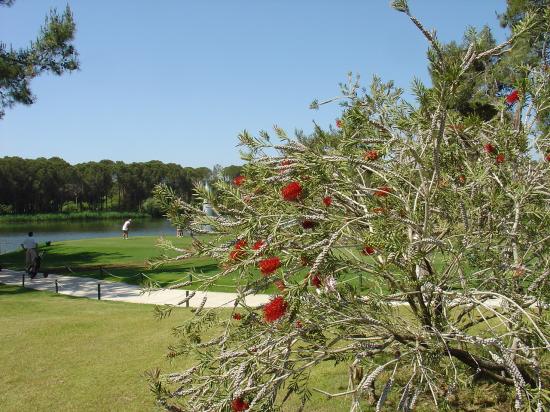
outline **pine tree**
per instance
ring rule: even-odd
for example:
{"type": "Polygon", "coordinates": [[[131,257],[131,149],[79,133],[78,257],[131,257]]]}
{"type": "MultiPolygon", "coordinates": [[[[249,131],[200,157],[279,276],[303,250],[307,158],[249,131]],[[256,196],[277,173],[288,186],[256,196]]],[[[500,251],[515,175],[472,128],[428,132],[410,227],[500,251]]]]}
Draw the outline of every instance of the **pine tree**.
{"type": "Polygon", "coordinates": [[[278,127],[273,136],[263,131],[257,138],[244,131],[239,137],[246,163],[240,176],[232,182],[220,181],[212,192],[198,187],[196,192],[216,208],[216,216],[205,216],[202,211],[178,199],[167,186],[157,186],[156,198],[174,224],[201,233],[207,224],[218,236],[213,240],[196,242],[179,256],[207,256],[221,260],[221,272],[202,285],[206,287],[229,275],[238,279],[234,316],[227,319],[214,310],[201,308],[178,331],[179,343],[170,349],[169,357],[196,355],[196,364],[187,371],[163,375],[157,371],[150,376],[158,400],[168,411],[283,410],[289,396],[298,396],[305,408],[313,391],[348,401],[352,412],[371,404],[378,410],[428,410],[459,407],[471,389],[485,381],[505,389],[504,403],[539,410],[548,401],[550,332],[548,317],[550,264],[549,224],[550,176],[549,139],[533,120],[550,102],[549,74],[539,63],[531,66],[519,92],[503,96],[493,91],[483,96],[495,113],[491,117],[462,112],[457,104],[477,77],[490,76],[494,59],[513,50],[513,46],[531,33],[535,16],[527,14],[515,24],[509,41],[495,46],[486,32],[467,34],[467,48],[446,48],[411,13],[405,0],[396,0],[392,6],[409,17],[430,43],[429,63],[434,81],[430,89],[415,81],[413,89],[420,105],[403,101],[402,91],[376,77],[366,89],[352,76],[342,89],[342,114],[332,131],[317,129],[311,139],[291,139],[278,127]],[[310,380],[310,369],[323,362],[346,362],[350,372],[348,390],[331,394],[310,380]],[[246,305],[246,297],[275,284],[280,291],[260,309],[246,305]],[[204,334],[221,323],[223,332],[203,341],[204,334]]]}
{"type": "MultiPolygon", "coordinates": [[[[75,31],[75,26],[70,8],[67,6],[64,12],[60,15],[54,10],[50,11],[37,39],[26,48],[16,50],[0,42],[0,119],[4,116],[6,108],[10,108],[17,103],[28,105],[34,103],[35,99],[30,88],[30,83],[32,79],[46,72],[50,72],[59,75],[67,71],[78,70],[78,55],[72,43],[75,31]]],[[[14,0],[0,0],[0,6],[13,6],[14,0]]]]}

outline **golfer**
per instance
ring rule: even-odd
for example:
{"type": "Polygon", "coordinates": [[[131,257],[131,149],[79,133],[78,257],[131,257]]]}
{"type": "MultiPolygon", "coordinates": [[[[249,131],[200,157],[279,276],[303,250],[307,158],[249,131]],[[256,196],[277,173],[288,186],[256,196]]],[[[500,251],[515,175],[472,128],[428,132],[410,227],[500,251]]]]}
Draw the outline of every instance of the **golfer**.
{"type": "Polygon", "coordinates": [[[36,241],[33,236],[33,232],[28,232],[28,236],[21,245],[22,248],[25,249],[25,264],[26,262],[25,268],[26,272],[31,275],[32,279],[36,275],[35,271],[31,273],[34,264],[38,257],[38,245],[36,241]]]}
{"type": "Polygon", "coordinates": [[[129,219],[125,221],[122,227],[123,237],[123,239],[128,239],[128,237],[129,227],[132,221],[133,220],[129,219]]]}

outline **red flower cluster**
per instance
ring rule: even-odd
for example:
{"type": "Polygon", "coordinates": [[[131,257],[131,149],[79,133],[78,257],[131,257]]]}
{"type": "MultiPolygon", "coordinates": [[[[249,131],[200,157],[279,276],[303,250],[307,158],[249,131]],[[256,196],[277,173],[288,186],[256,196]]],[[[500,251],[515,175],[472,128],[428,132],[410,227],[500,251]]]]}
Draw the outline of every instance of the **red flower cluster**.
{"type": "Polygon", "coordinates": [[[463,175],[459,175],[458,178],[458,182],[459,180],[460,184],[465,184],[466,180],[466,177],[463,175]]]}
{"type": "Polygon", "coordinates": [[[311,284],[317,288],[319,288],[320,287],[322,282],[321,281],[320,277],[317,275],[315,275],[311,277],[311,284]]]}
{"type": "Polygon", "coordinates": [[[233,179],[233,183],[237,186],[240,186],[245,182],[246,178],[240,174],[233,179]]]}
{"type": "Polygon", "coordinates": [[[336,126],[337,128],[341,128],[342,126],[342,121],[339,119],[337,119],[336,122],[336,126]]]}
{"type": "Polygon", "coordinates": [[[495,160],[497,164],[500,164],[505,162],[505,155],[501,153],[496,156],[495,160]]]}
{"type": "Polygon", "coordinates": [[[281,262],[279,258],[280,257],[271,257],[262,260],[259,262],[259,266],[261,273],[265,276],[271,275],[274,272],[281,266],[281,262]]]}
{"type": "Polygon", "coordinates": [[[374,213],[381,214],[386,212],[385,208],[379,207],[375,207],[377,208],[373,208],[372,211],[374,213]]]}
{"type": "Polygon", "coordinates": [[[298,319],[295,323],[295,327],[298,329],[301,329],[303,326],[302,322],[299,320],[298,319]]]}
{"type": "Polygon", "coordinates": [[[281,167],[282,166],[288,166],[292,164],[292,160],[286,159],[285,159],[280,162],[281,167]]]}
{"type": "Polygon", "coordinates": [[[317,222],[310,220],[304,220],[302,223],[302,227],[305,229],[310,229],[314,228],[317,224],[317,222]]]}
{"type": "Polygon", "coordinates": [[[232,318],[236,320],[240,320],[242,319],[242,315],[239,313],[237,312],[233,314],[232,318]]]}
{"type": "Polygon", "coordinates": [[[287,308],[287,304],[282,296],[277,296],[264,306],[263,310],[264,314],[264,318],[267,322],[271,323],[277,320],[282,317],[285,313],[287,308]]]}
{"type": "Polygon", "coordinates": [[[364,154],[364,158],[367,160],[373,161],[378,159],[379,155],[379,153],[375,150],[369,150],[364,154]]]}
{"type": "Polygon", "coordinates": [[[545,159],[546,161],[550,162],[550,152],[546,154],[545,159]]]}
{"type": "Polygon", "coordinates": [[[484,147],[484,151],[487,153],[494,153],[496,151],[495,147],[491,144],[485,144],[484,147]]]}
{"type": "Polygon", "coordinates": [[[241,399],[243,398],[236,398],[238,399],[234,399],[231,403],[231,407],[233,412],[241,412],[246,410],[249,408],[249,404],[246,402],[241,399]]]}
{"type": "Polygon", "coordinates": [[[393,190],[389,187],[385,186],[381,187],[379,187],[374,193],[375,196],[380,197],[384,197],[388,196],[391,192],[393,190]]]}
{"type": "Polygon", "coordinates": [[[372,254],[376,253],[376,249],[371,246],[366,245],[362,250],[362,253],[365,255],[374,255],[372,254]]]}
{"type": "Polygon", "coordinates": [[[299,182],[292,182],[282,188],[281,193],[284,200],[289,201],[294,201],[298,199],[302,192],[302,187],[299,182]]]}
{"type": "Polygon", "coordinates": [[[287,288],[286,287],[283,281],[278,279],[274,281],[274,285],[281,291],[283,291],[287,288]]]}
{"type": "Polygon", "coordinates": [[[332,197],[328,196],[327,196],[323,198],[323,202],[326,207],[327,207],[331,206],[332,202],[332,197]]]}
{"type": "Polygon", "coordinates": [[[506,95],[506,103],[510,105],[512,105],[518,101],[519,99],[519,94],[517,90],[513,90],[507,97],[506,95]]]}
{"type": "Polygon", "coordinates": [[[246,252],[242,249],[247,246],[247,241],[243,239],[236,241],[234,247],[235,248],[231,251],[229,256],[230,260],[237,260],[241,258],[245,255],[246,252]]]}
{"type": "Polygon", "coordinates": [[[255,242],[252,248],[254,250],[258,250],[262,248],[265,243],[263,240],[258,240],[260,241],[255,242]]]}

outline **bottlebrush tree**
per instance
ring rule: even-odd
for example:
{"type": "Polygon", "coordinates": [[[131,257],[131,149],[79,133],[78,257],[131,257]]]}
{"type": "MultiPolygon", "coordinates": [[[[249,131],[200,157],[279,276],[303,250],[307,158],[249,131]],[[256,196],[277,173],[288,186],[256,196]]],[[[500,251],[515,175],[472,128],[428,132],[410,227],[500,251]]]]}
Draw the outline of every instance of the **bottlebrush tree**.
{"type": "Polygon", "coordinates": [[[544,67],[531,67],[513,95],[490,96],[497,115],[490,119],[462,115],[450,108],[457,89],[472,75],[471,66],[510,51],[517,39],[531,29],[529,15],[517,25],[508,42],[483,51],[474,37],[459,57],[446,55],[434,35],[412,16],[405,1],[395,1],[394,8],[406,14],[430,42],[429,60],[436,75],[431,89],[414,82],[417,105],[402,100],[402,91],[376,77],[367,90],[352,77],[342,90],[342,114],[332,131],[317,129],[311,139],[292,139],[276,126],[277,144],[266,132],[255,138],[245,131],[239,141],[245,149],[242,178],[218,182],[212,192],[198,188],[196,192],[216,209],[216,216],[209,216],[181,200],[166,186],[156,187],[156,197],[173,223],[199,233],[210,227],[216,236],[195,243],[189,250],[178,249],[166,241],[163,246],[179,250],[178,260],[197,255],[219,259],[221,271],[203,284],[204,288],[229,275],[237,278],[235,307],[230,317],[215,309],[197,308],[194,317],[178,329],[178,343],[170,349],[169,356],[195,356],[196,364],[188,370],[164,375],[151,373],[152,385],[162,406],[172,411],[205,411],[284,410],[288,398],[298,396],[305,410],[313,390],[349,403],[352,412],[369,408],[409,411],[419,407],[427,411],[449,406],[474,386],[493,382],[510,395],[504,401],[518,409],[541,410],[549,401],[549,338],[550,208],[549,139],[536,127],[536,116],[550,105],[549,71],[544,67]],[[323,362],[346,362],[350,375],[347,390],[331,394],[310,380],[311,369],[323,362]],[[264,291],[273,284],[278,290],[263,307],[249,307],[245,297],[264,291]],[[352,278],[363,277],[366,287],[360,288],[352,278]]]}

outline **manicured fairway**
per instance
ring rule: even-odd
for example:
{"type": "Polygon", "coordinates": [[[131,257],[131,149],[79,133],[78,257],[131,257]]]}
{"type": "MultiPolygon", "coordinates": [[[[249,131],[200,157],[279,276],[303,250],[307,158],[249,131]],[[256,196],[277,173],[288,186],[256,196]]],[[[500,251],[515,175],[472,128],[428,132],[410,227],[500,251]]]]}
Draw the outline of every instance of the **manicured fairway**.
{"type": "MultiPolygon", "coordinates": [[[[50,246],[42,246],[40,250],[45,252],[42,267],[44,271],[59,274],[71,274],[136,284],[141,283],[140,272],[162,285],[172,282],[189,279],[189,274],[193,273],[193,281],[211,276],[220,270],[218,262],[208,258],[192,258],[179,261],[153,269],[149,268],[146,261],[165,252],[157,246],[158,238],[153,236],[142,236],[124,240],[120,238],[100,238],[55,242],[50,246]],[[68,271],[68,266],[74,272],[68,271]],[[100,268],[106,270],[101,273],[100,268]]],[[[6,254],[0,255],[0,266],[12,269],[23,269],[24,263],[24,257],[23,250],[6,254]]],[[[235,277],[228,276],[216,281],[208,290],[224,292],[234,292],[235,277]]],[[[168,237],[177,247],[188,247],[193,240],[189,237],[168,237]]],[[[352,284],[359,286],[358,276],[347,275],[339,280],[350,279],[352,284]]],[[[193,289],[201,286],[201,282],[195,283],[186,288],[193,289]]],[[[369,281],[365,278],[362,287],[369,288],[369,281]]],[[[264,291],[268,293],[273,292],[277,289],[273,286],[264,291]]],[[[302,277],[308,272],[305,268],[302,277]]]]}
{"type": "MultiPolygon", "coordinates": [[[[78,275],[100,278],[128,283],[141,283],[141,278],[138,274],[143,273],[161,284],[182,279],[188,279],[188,272],[195,271],[206,276],[211,275],[219,270],[216,261],[206,258],[194,258],[153,269],[149,268],[145,261],[166,252],[156,246],[159,238],[152,236],[132,237],[126,241],[120,238],[101,238],[56,242],[49,246],[42,246],[40,250],[45,252],[42,265],[42,270],[60,274],[71,274],[67,266],[78,275]],[[100,268],[104,268],[106,272],[100,273],[100,268]]],[[[8,268],[22,269],[24,264],[24,255],[22,251],[0,255],[0,265],[8,268]]],[[[190,245],[191,241],[189,237],[181,238],[169,237],[178,247],[185,247],[190,245]]],[[[232,291],[221,286],[215,290],[222,291],[232,291]]],[[[228,278],[226,285],[233,285],[232,281],[228,278]]]]}

